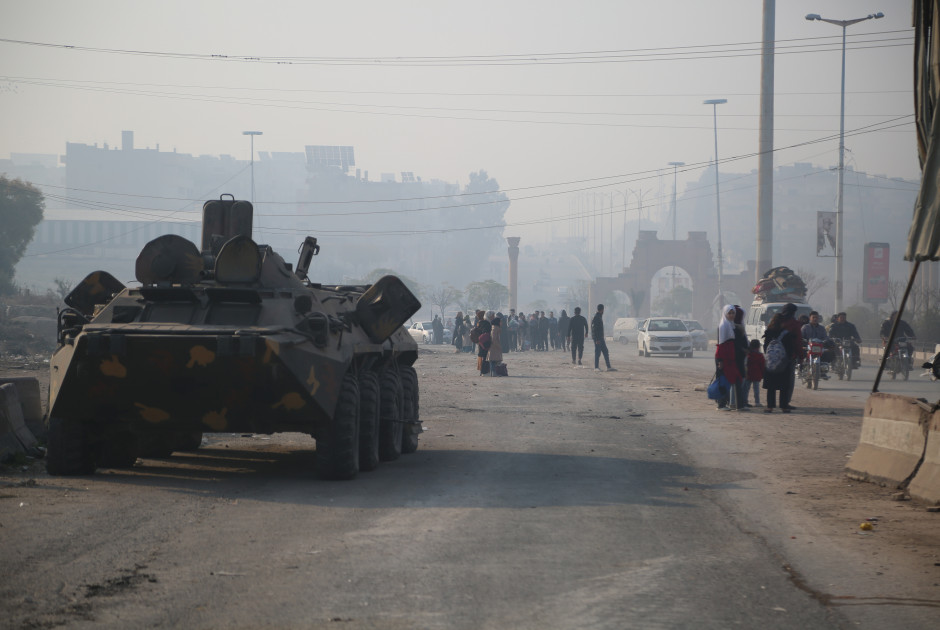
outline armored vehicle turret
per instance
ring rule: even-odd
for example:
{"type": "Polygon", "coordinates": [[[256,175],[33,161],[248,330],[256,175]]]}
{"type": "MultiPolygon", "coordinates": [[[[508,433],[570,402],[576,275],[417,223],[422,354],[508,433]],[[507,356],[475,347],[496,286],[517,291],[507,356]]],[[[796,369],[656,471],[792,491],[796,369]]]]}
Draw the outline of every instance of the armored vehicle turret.
{"type": "Polygon", "coordinates": [[[371,285],[329,286],[309,280],[311,259],[320,252],[315,237],[306,237],[295,268],[271,249],[252,240],[253,205],[225,194],[204,204],[201,248],[178,235],[163,235],[146,244],[136,260],[136,277],[141,286],[127,287],[103,270],[92,273],[67,296],[58,318],[58,347],[51,359],[47,467],[55,475],[91,474],[97,467],[129,467],[140,457],[164,457],[175,451],[199,448],[204,432],[304,432],[316,439],[316,468],[323,478],[346,479],[417,449],[420,427],[416,371],[417,344],[402,326],[422,305],[396,276],[386,276],[371,285]]]}

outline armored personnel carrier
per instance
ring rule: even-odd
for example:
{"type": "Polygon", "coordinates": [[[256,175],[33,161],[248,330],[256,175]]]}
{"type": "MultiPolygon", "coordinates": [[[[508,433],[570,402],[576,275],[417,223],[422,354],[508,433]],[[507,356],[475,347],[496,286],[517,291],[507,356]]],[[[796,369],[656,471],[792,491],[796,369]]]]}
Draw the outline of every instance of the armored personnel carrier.
{"type": "Polygon", "coordinates": [[[136,277],[141,286],[127,287],[103,270],[89,274],[67,297],[58,318],[58,347],[51,359],[47,467],[52,475],[90,474],[98,467],[130,467],[138,457],[165,457],[174,451],[198,449],[204,432],[304,432],[316,439],[316,468],[321,477],[344,480],[417,449],[420,427],[416,371],[417,344],[401,325],[422,305],[396,276],[385,276],[372,285],[327,286],[308,279],[309,264],[320,249],[315,238],[308,236],[300,247],[296,268],[272,250],[252,240],[253,205],[225,194],[204,204],[201,248],[178,235],[163,235],[146,244],[136,260],[136,277]]]}

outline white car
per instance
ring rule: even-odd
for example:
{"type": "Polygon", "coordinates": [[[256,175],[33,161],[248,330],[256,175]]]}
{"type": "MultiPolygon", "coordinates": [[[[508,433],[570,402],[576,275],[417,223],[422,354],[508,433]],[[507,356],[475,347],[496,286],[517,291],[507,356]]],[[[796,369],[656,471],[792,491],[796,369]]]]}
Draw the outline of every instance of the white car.
{"type": "Polygon", "coordinates": [[[648,357],[653,354],[675,354],[683,358],[693,356],[693,343],[691,334],[681,319],[669,317],[653,317],[644,321],[639,330],[637,339],[639,354],[641,356],[648,357]]]}
{"type": "Polygon", "coordinates": [[[690,333],[692,336],[694,350],[707,350],[709,341],[707,333],[699,322],[695,320],[683,320],[690,333]]]}
{"type": "Polygon", "coordinates": [[[616,319],[613,328],[613,340],[625,345],[635,343],[637,338],[639,325],[644,321],[637,318],[625,317],[616,319]]]}
{"type": "MultiPolygon", "coordinates": [[[[407,329],[410,335],[419,343],[429,344],[433,342],[433,328],[431,320],[423,322],[415,322],[407,329]]],[[[452,333],[450,329],[445,327],[443,330],[443,344],[449,344],[452,339],[452,333]]]]}

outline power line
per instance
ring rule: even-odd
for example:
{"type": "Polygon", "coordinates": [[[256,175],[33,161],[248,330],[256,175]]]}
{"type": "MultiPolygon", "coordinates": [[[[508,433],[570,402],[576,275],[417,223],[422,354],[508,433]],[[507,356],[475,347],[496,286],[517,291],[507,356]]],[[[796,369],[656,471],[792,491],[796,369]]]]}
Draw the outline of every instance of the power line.
{"type": "MultiPolygon", "coordinates": [[[[287,56],[186,53],[182,52],[118,49],[0,38],[0,43],[82,52],[204,61],[216,61],[286,65],[328,65],[386,67],[416,66],[423,67],[549,65],[597,63],[614,63],[726,58],[762,55],[760,42],[748,42],[613,50],[456,56],[377,56],[373,57],[287,56]]],[[[901,46],[910,46],[913,42],[913,34],[906,30],[853,34],[847,49],[854,50],[901,46]],[[900,37],[866,40],[858,38],[893,34],[904,33],[900,37]]],[[[811,52],[829,52],[842,50],[837,39],[834,35],[775,41],[775,55],[811,52]],[[817,42],[796,44],[792,42],[817,42]]]]}
{"type": "MultiPolygon", "coordinates": [[[[94,84],[126,86],[166,87],[182,89],[204,89],[216,92],[220,90],[235,90],[251,92],[269,92],[374,95],[397,96],[486,97],[576,98],[703,98],[708,95],[701,93],[537,93],[515,92],[446,92],[314,89],[308,88],[273,88],[242,86],[175,84],[83,80],[63,78],[31,77],[0,75],[0,79],[12,82],[37,82],[62,83],[61,87],[69,87],[69,84],[94,84]]],[[[775,96],[828,96],[839,95],[841,91],[801,91],[795,92],[775,91],[775,96]]],[[[863,90],[853,91],[847,90],[845,94],[910,94],[910,88],[891,90],[863,90]]],[[[760,97],[759,92],[722,92],[728,96],[739,97],[760,97]]]]}

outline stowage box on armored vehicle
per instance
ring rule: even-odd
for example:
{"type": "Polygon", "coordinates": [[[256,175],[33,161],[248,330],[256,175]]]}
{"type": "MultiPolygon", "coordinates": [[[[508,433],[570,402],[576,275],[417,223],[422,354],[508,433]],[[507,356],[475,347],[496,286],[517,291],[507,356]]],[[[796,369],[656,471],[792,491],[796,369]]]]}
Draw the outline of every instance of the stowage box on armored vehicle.
{"type": "Polygon", "coordinates": [[[65,300],[68,307],[58,317],[58,347],[51,359],[47,468],[52,475],[90,474],[98,467],[131,467],[138,456],[162,457],[176,450],[198,449],[204,432],[303,432],[315,437],[317,470],[325,478],[346,479],[416,449],[421,428],[418,409],[417,344],[401,325],[422,305],[397,277],[385,276],[372,285],[324,286],[307,279],[311,258],[320,251],[315,238],[307,237],[300,249],[300,259],[295,269],[269,247],[251,240],[252,204],[226,196],[203,205],[202,248],[175,234],[158,237],[144,247],[135,263],[139,287],[128,288],[104,271],[92,272],[65,300]]]}

